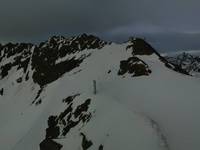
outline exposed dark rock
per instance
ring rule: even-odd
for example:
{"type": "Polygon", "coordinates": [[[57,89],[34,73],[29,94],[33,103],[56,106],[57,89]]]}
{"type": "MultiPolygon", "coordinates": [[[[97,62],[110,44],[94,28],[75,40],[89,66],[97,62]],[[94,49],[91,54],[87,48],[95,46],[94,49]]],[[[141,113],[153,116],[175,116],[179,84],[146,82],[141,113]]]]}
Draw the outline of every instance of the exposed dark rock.
{"type": "Polygon", "coordinates": [[[22,77],[19,77],[16,81],[18,82],[16,83],[21,83],[22,81],[22,77]]]}
{"type": "Polygon", "coordinates": [[[64,119],[65,116],[69,114],[69,113],[73,111],[72,106],[72,104],[70,104],[66,110],[59,115],[58,119],[60,120],[64,119]]]}
{"type": "Polygon", "coordinates": [[[59,118],[62,119],[64,119],[65,116],[67,116],[67,120],[66,125],[63,130],[62,135],[64,135],[65,136],[70,130],[76,126],[82,121],[84,123],[88,122],[91,119],[92,115],[91,113],[86,113],[88,110],[91,99],[87,99],[84,103],[78,106],[75,110],[73,114],[75,118],[78,118],[78,120],[74,121],[72,118],[72,108],[70,103],[70,105],[64,112],[60,114],[59,118]]]}
{"type": "Polygon", "coordinates": [[[90,118],[91,120],[92,114],[90,113],[86,114],[81,114],[79,118],[79,120],[83,122],[84,123],[89,122],[90,118]]]}
{"type": "Polygon", "coordinates": [[[24,43],[16,44],[9,43],[5,45],[0,47],[1,54],[0,61],[4,60],[3,59],[3,58],[10,59],[10,62],[7,63],[1,66],[0,70],[1,78],[3,78],[7,76],[8,75],[8,71],[12,69],[13,67],[17,67],[17,71],[18,70],[22,68],[24,72],[25,73],[27,69],[28,65],[29,61],[30,63],[31,50],[33,46],[33,45],[28,43],[24,43]]]}
{"type": "Polygon", "coordinates": [[[40,98],[35,104],[36,106],[41,104],[42,102],[42,100],[40,98]]]}
{"type": "Polygon", "coordinates": [[[90,55],[82,55],[82,56],[78,58],[74,57],[58,63],[55,61],[66,56],[67,55],[82,51],[86,49],[94,49],[98,48],[100,49],[107,43],[94,36],[84,34],[79,36],[67,39],[63,37],[59,36],[54,36],[47,41],[40,44],[34,51],[32,62],[32,68],[36,70],[33,74],[33,80],[41,86],[43,86],[49,83],[54,81],[63,75],[63,74],[68,72],[72,70],[80,65],[84,59],[90,55]]]}
{"type": "Polygon", "coordinates": [[[25,80],[28,81],[29,79],[29,71],[28,71],[25,77],[25,80]]]}
{"type": "Polygon", "coordinates": [[[34,104],[40,96],[44,88],[43,87],[39,87],[41,88],[39,89],[35,98],[33,102],[31,103],[34,104]]]}
{"type": "Polygon", "coordinates": [[[56,139],[60,134],[60,130],[59,126],[54,126],[56,127],[50,127],[46,129],[46,138],[49,139],[56,139]]]}
{"type": "Polygon", "coordinates": [[[75,95],[67,97],[68,98],[63,99],[63,102],[69,104],[75,99],[73,98],[77,98],[75,97],[80,96],[80,94],[75,94],[75,95]]]}
{"type": "Polygon", "coordinates": [[[48,120],[48,127],[46,130],[46,138],[52,138],[50,139],[58,138],[61,132],[61,135],[66,136],[67,133],[73,128],[77,126],[80,122],[85,123],[89,122],[90,118],[91,120],[92,114],[89,112],[87,112],[91,99],[87,99],[84,103],[78,106],[73,113],[73,106],[72,108],[73,103],[72,103],[74,98],[77,96],[79,96],[79,94],[77,94],[75,95],[70,97],[69,96],[67,101],[68,103],[68,107],[62,112],[57,116],[50,116],[48,120]],[[79,118],[75,120],[74,121],[74,117],[79,118]]]}
{"type": "Polygon", "coordinates": [[[81,58],[77,59],[74,57],[70,59],[60,63],[56,64],[56,60],[58,59],[57,54],[58,54],[56,49],[37,49],[34,54],[33,57],[32,62],[32,66],[35,70],[33,74],[33,81],[37,83],[41,86],[43,86],[54,81],[63,75],[63,74],[72,70],[80,65],[84,59],[85,58],[81,58]],[[39,52],[42,51],[42,54],[39,52]]]}
{"type": "Polygon", "coordinates": [[[132,50],[133,55],[152,55],[154,52],[155,51],[153,47],[144,40],[140,38],[131,38],[130,40],[131,44],[127,46],[127,49],[132,48],[133,52],[132,50]]]}
{"type": "Polygon", "coordinates": [[[50,139],[46,139],[42,141],[39,146],[40,146],[40,150],[61,150],[62,147],[64,147],[60,144],[50,139]]]}
{"type": "Polygon", "coordinates": [[[81,133],[79,134],[83,137],[82,142],[81,146],[82,144],[82,149],[85,150],[89,149],[93,144],[91,140],[88,140],[84,134],[85,133],[81,133]]]}
{"type": "Polygon", "coordinates": [[[24,61],[21,61],[19,64],[18,68],[17,69],[23,68],[25,74],[25,71],[26,73],[28,66],[29,61],[30,63],[30,58],[28,58],[24,61]]]}
{"type": "Polygon", "coordinates": [[[98,150],[103,150],[103,145],[100,145],[98,150]]]}
{"type": "Polygon", "coordinates": [[[8,75],[8,71],[12,68],[12,64],[11,63],[7,63],[9,64],[5,64],[4,66],[1,66],[1,77],[3,78],[7,76],[8,75]]]}
{"type": "Polygon", "coordinates": [[[70,122],[70,120],[72,116],[72,112],[70,112],[67,118],[67,122],[70,122]]]}
{"type": "Polygon", "coordinates": [[[0,93],[1,96],[3,96],[4,92],[4,90],[5,89],[1,88],[0,93]]]}
{"type": "MultiPolygon", "coordinates": [[[[97,37],[90,35],[84,34],[75,37],[67,38],[60,36],[55,36],[51,37],[48,41],[40,43],[39,46],[34,46],[33,44],[25,43],[20,43],[12,44],[14,43],[9,43],[5,45],[0,45],[0,62],[5,58],[12,60],[10,62],[0,66],[0,74],[2,79],[7,76],[9,71],[15,66],[18,70],[23,68],[24,73],[26,72],[30,61],[33,69],[34,70],[33,75],[33,81],[41,86],[41,87],[54,81],[61,77],[63,74],[68,72],[79,66],[85,58],[90,56],[90,54],[86,55],[83,55],[78,58],[74,57],[63,61],[59,63],[56,62],[57,60],[66,56],[67,55],[76,53],[82,51],[86,49],[101,49],[104,45],[108,44],[97,37]]],[[[29,78],[28,73],[26,75],[26,82],[29,78]]]]}
{"type": "Polygon", "coordinates": [[[67,124],[63,130],[62,135],[64,135],[64,136],[73,128],[77,125],[78,125],[79,121],[75,121],[69,120],[67,123],[67,124]]]}
{"type": "Polygon", "coordinates": [[[152,72],[151,71],[148,66],[145,62],[136,57],[131,57],[129,58],[127,59],[129,60],[124,60],[120,62],[120,69],[118,73],[118,75],[124,75],[126,73],[132,74],[132,76],[137,76],[148,75],[152,72]]]}
{"type": "Polygon", "coordinates": [[[78,106],[74,113],[75,119],[76,117],[77,119],[78,115],[79,117],[82,112],[86,112],[88,110],[91,100],[92,99],[87,99],[84,103],[78,106]]]}
{"type": "Polygon", "coordinates": [[[58,121],[57,116],[50,116],[48,120],[48,128],[46,130],[46,138],[49,139],[53,139],[57,138],[60,134],[60,129],[58,125],[57,127],[58,121]]]}
{"type": "Polygon", "coordinates": [[[78,125],[81,121],[84,123],[89,121],[90,120],[92,115],[90,114],[92,113],[86,114],[80,114],[78,121],[73,121],[72,118],[72,114],[70,113],[67,118],[67,124],[64,128],[62,134],[64,136],[73,128],[78,125]]]}
{"type": "Polygon", "coordinates": [[[57,118],[59,117],[55,116],[50,116],[48,119],[48,126],[51,127],[55,127],[58,123],[58,119],[57,118]]]}

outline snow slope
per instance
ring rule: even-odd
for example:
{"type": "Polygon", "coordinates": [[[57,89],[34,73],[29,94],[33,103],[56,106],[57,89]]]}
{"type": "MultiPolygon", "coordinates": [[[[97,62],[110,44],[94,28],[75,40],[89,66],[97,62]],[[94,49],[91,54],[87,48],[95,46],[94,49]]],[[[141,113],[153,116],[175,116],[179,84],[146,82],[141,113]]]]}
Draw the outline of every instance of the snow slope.
{"type": "MultiPolygon", "coordinates": [[[[165,65],[156,53],[133,55],[132,49],[126,49],[130,42],[122,44],[106,44],[100,49],[85,49],[65,56],[56,60],[57,64],[74,57],[80,58],[85,54],[84,60],[75,68],[63,74],[57,79],[41,87],[31,77],[35,70],[30,67],[28,69],[30,78],[26,81],[16,82],[19,77],[24,76],[23,70],[17,70],[14,66],[9,72],[7,76],[0,81],[0,88],[4,89],[3,95],[0,98],[0,149],[7,150],[24,150],[22,149],[34,150],[39,149],[39,144],[45,139],[46,133],[46,129],[51,127],[47,124],[49,116],[56,116],[57,121],[56,124],[60,131],[66,131],[66,133],[60,132],[53,140],[63,145],[63,149],[84,149],[84,135],[90,145],[87,149],[102,149],[101,144],[105,150],[120,149],[130,150],[134,149],[141,150],[160,150],[164,149],[179,150],[197,150],[200,148],[199,139],[199,132],[200,120],[198,116],[200,112],[199,92],[200,86],[200,79],[189,76],[176,72],[165,65]],[[93,80],[97,81],[97,94],[93,95],[93,80]],[[126,70],[127,65],[131,68],[133,70],[126,70]],[[132,57],[138,58],[125,61],[132,57]],[[142,66],[148,65],[148,69],[142,66]],[[133,62],[138,59],[141,61],[133,62]],[[147,74],[142,71],[148,71],[147,74]],[[42,92],[37,92],[41,89],[42,92]],[[121,69],[122,74],[119,73],[121,69]],[[133,71],[134,69],[139,71],[133,71]]],[[[1,64],[5,63],[2,60],[1,64]]]]}

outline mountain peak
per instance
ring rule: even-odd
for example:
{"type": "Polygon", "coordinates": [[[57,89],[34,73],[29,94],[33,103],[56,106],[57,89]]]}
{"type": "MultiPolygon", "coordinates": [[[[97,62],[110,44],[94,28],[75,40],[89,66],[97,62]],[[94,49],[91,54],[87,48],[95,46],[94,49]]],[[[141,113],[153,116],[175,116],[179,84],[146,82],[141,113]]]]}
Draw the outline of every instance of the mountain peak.
{"type": "Polygon", "coordinates": [[[66,38],[63,36],[57,36],[55,35],[51,37],[48,39],[48,42],[53,44],[53,43],[65,40],[66,38]]]}
{"type": "Polygon", "coordinates": [[[135,55],[152,55],[155,51],[155,49],[149,44],[144,40],[146,39],[139,38],[135,38],[131,37],[130,39],[129,37],[129,41],[130,45],[127,46],[127,50],[128,49],[132,48],[133,51],[131,52],[135,55]]]}

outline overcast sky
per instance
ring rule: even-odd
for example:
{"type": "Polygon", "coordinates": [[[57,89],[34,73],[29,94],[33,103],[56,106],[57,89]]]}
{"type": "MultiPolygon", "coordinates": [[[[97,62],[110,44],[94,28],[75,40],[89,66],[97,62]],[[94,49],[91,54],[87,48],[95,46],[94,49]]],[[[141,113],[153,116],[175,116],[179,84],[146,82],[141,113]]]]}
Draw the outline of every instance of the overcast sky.
{"type": "Polygon", "coordinates": [[[91,33],[99,36],[105,39],[120,42],[126,40],[129,36],[133,35],[144,37],[156,47],[162,51],[166,51],[186,49],[200,49],[200,21],[199,17],[200,11],[200,0],[0,0],[0,41],[5,42],[12,41],[16,42],[21,41],[29,41],[38,42],[44,40],[53,35],[62,35],[66,36],[76,35],[82,33],[91,33]]]}

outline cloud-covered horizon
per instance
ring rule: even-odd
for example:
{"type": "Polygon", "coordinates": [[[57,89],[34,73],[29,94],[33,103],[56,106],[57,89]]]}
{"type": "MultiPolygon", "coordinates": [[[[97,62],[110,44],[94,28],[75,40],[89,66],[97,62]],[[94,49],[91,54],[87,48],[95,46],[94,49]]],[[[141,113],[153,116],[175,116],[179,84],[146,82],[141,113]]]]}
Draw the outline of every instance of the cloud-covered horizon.
{"type": "Polygon", "coordinates": [[[9,41],[31,41],[38,42],[47,38],[53,35],[59,35],[70,36],[85,33],[91,33],[99,36],[103,38],[115,41],[122,41],[133,35],[146,36],[150,38],[150,41],[155,41],[156,37],[158,43],[159,41],[165,45],[168,43],[159,38],[162,37],[174,37],[182,39],[181,35],[188,40],[188,45],[193,45],[200,49],[200,44],[198,44],[198,40],[200,40],[200,20],[196,17],[200,12],[199,6],[200,1],[194,0],[167,0],[169,1],[161,0],[100,0],[56,0],[18,0],[14,1],[10,0],[0,0],[0,41],[6,42],[9,41]]]}

